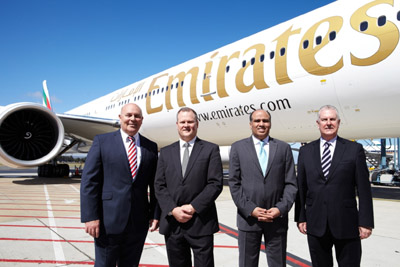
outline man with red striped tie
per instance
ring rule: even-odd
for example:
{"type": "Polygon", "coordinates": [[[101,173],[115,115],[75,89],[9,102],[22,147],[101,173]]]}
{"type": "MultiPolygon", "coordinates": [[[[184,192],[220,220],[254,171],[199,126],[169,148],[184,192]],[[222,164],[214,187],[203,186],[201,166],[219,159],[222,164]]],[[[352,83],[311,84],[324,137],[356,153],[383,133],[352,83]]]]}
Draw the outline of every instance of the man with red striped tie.
{"type": "Polygon", "coordinates": [[[91,148],[88,154],[82,176],[81,187],[81,220],[85,225],[85,231],[95,238],[95,266],[138,266],[148,230],[153,231],[157,229],[160,213],[154,193],[154,179],[157,163],[158,153],[157,144],[138,133],[143,121],[142,111],[137,105],[132,103],[123,106],[119,115],[121,129],[112,133],[102,134],[95,137],[91,148]],[[148,197],[148,188],[150,192],[150,201],[148,197]]]}

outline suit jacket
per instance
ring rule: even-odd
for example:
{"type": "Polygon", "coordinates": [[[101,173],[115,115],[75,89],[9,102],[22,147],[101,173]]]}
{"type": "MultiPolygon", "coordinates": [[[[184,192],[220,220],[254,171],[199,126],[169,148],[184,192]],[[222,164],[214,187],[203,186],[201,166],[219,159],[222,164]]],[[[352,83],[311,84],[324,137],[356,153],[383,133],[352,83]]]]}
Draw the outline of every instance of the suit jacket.
{"type": "Polygon", "coordinates": [[[133,183],[127,155],[122,139],[120,130],[114,132],[96,136],[87,157],[81,180],[81,221],[84,222],[100,219],[102,228],[104,226],[107,234],[118,234],[122,233],[128,222],[129,216],[132,216],[132,220],[136,229],[146,231],[148,230],[149,223],[149,219],[153,218],[157,219],[159,215],[156,211],[156,202],[153,184],[158,155],[157,144],[140,135],[141,157],[141,161],[135,181],[133,183]],[[150,203],[148,196],[148,189],[150,186],[150,203]]]}
{"type": "Polygon", "coordinates": [[[296,204],[296,210],[295,219],[299,222],[307,222],[307,233],[317,236],[322,236],[325,232],[328,223],[331,232],[334,237],[340,239],[355,238],[359,236],[358,226],[370,227],[374,227],[373,216],[373,211],[371,191],[365,154],[362,145],[339,137],[338,136],[327,180],[323,175],[321,166],[320,145],[319,139],[304,146],[300,149],[298,163],[298,176],[299,192],[296,204]],[[357,210],[356,191],[358,194],[359,205],[357,210]]]}
{"type": "Polygon", "coordinates": [[[184,229],[189,235],[196,236],[210,235],[218,231],[219,227],[215,202],[216,199],[221,192],[223,183],[222,176],[222,165],[218,146],[212,143],[201,140],[197,137],[188,162],[185,177],[182,176],[182,171],[179,142],[174,143],[161,149],[157,169],[155,181],[155,187],[156,195],[162,211],[160,221],[160,233],[166,235],[184,229]],[[175,207],[180,206],[185,204],[191,204],[196,211],[191,220],[185,223],[179,223],[172,215],[168,215],[175,207]]]}
{"type": "Polygon", "coordinates": [[[275,231],[280,232],[287,231],[288,227],[288,213],[291,208],[296,197],[297,187],[293,157],[290,146],[286,143],[270,137],[269,142],[269,148],[268,161],[266,175],[264,176],[259,162],[252,137],[235,142],[232,146],[230,154],[229,183],[232,197],[238,209],[237,218],[237,225],[240,230],[245,231],[258,231],[263,229],[263,227],[269,227],[275,231]],[[271,223],[259,222],[257,219],[251,216],[252,211],[257,207],[268,209],[277,206],[282,216],[277,218],[271,223]]]}

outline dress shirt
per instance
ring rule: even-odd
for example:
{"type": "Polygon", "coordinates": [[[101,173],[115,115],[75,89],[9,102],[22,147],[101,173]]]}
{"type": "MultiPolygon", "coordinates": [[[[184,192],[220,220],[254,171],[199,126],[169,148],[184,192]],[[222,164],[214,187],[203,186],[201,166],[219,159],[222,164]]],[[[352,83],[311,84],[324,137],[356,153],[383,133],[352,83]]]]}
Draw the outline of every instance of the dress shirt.
{"type": "Polygon", "coordinates": [[[332,160],[336,144],[337,136],[332,139],[328,141],[327,141],[321,137],[320,140],[320,158],[322,159],[323,152],[325,148],[324,146],[326,142],[330,143],[329,150],[330,150],[331,158],[332,160]]]}
{"type": "Polygon", "coordinates": [[[180,154],[181,164],[183,160],[183,157],[184,151],[185,149],[184,144],[189,143],[190,145],[188,149],[189,149],[189,157],[190,157],[196,138],[196,137],[194,138],[188,142],[186,142],[181,139],[179,140],[180,150],[180,154]]]}
{"type": "MultiPolygon", "coordinates": [[[[141,160],[141,153],[140,140],[139,133],[135,133],[137,134],[133,136],[135,138],[135,142],[137,154],[137,167],[139,168],[141,160]]],[[[128,154],[130,142],[129,135],[126,133],[121,129],[120,130],[122,139],[126,152],[127,156],[128,154]]]]}
{"type": "Polygon", "coordinates": [[[260,141],[263,141],[264,143],[264,149],[268,158],[269,154],[269,136],[262,140],[260,140],[253,135],[254,136],[252,136],[256,152],[257,152],[257,157],[259,158],[261,146],[260,143],[260,141]]]}

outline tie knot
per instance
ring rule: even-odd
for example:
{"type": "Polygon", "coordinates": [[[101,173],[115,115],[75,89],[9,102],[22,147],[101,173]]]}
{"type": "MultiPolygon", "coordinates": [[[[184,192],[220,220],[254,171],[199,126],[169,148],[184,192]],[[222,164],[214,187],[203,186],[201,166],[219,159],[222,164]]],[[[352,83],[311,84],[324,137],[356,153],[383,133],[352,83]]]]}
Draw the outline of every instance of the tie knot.
{"type": "Polygon", "coordinates": [[[184,149],[185,148],[189,148],[190,146],[190,144],[186,142],[187,143],[183,144],[184,149]]]}
{"type": "Polygon", "coordinates": [[[327,142],[326,141],[324,145],[326,149],[327,148],[331,146],[331,143],[327,142]]]}
{"type": "Polygon", "coordinates": [[[132,136],[128,136],[129,141],[131,142],[135,142],[135,138],[132,136]]]}
{"type": "Polygon", "coordinates": [[[264,141],[260,141],[260,146],[263,147],[264,145],[264,141]]]}

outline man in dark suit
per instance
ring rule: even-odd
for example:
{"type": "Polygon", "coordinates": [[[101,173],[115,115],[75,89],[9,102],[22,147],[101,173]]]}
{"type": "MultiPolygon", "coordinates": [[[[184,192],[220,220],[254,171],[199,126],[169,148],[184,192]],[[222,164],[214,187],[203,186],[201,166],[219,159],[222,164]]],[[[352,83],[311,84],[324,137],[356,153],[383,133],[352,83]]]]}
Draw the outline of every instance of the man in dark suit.
{"type": "Polygon", "coordinates": [[[161,149],[156,173],[155,186],[156,195],[162,211],[160,222],[160,233],[165,235],[166,246],[170,267],[192,267],[190,248],[194,253],[194,267],[214,267],[213,246],[213,234],[219,230],[215,201],[222,190],[222,165],[218,146],[197,138],[198,120],[196,112],[186,107],[179,110],[177,114],[177,126],[180,140],[168,146],[161,149]]]}
{"type": "Polygon", "coordinates": [[[95,238],[95,266],[138,266],[147,233],[150,225],[150,231],[158,229],[159,210],[157,213],[157,206],[153,186],[158,154],[157,144],[144,137],[138,133],[143,120],[142,111],[136,104],[127,104],[121,110],[120,119],[121,129],[115,132],[96,136],[87,157],[81,180],[81,221],[85,223],[85,231],[95,238]],[[148,196],[148,188],[150,188],[150,203],[148,196]]]}
{"type": "Polygon", "coordinates": [[[233,199],[237,207],[237,224],[239,231],[239,267],[258,267],[261,241],[263,234],[265,241],[265,249],[267,256],[268,266],[286,266],[286,253],[288,222],[288,213],[292,206],[297,192],[297,186],[292,151],[288,144],[269,136],[271,125],[271,115],[264,110],[256,110],[250,116],[250,128],[252,132],[252,136],[236,142],[232,145],[230,154],[229,185],[233,199]]]}
{"type": "Polygon", "coordinates": [[[295,216],[300,232],[307,235],[310,253],[313,266],[333,266],[332,247],[335,246],[336,258],[339,266],[360,266],[361,256],[361,239],[369,237],[374,226],[373,217],[373,209],[370,184],[365,154],[362,145],[344,139],[337,136],[340,120],[337,109],[329,104],[319,109],[317,124],[322,137],[300,148],[298,163],[298,177],[299,193],[296,202],[296,212],[295,216]],[[358,195],[358,208],[357,210],[356,191],[358,195]]]}

